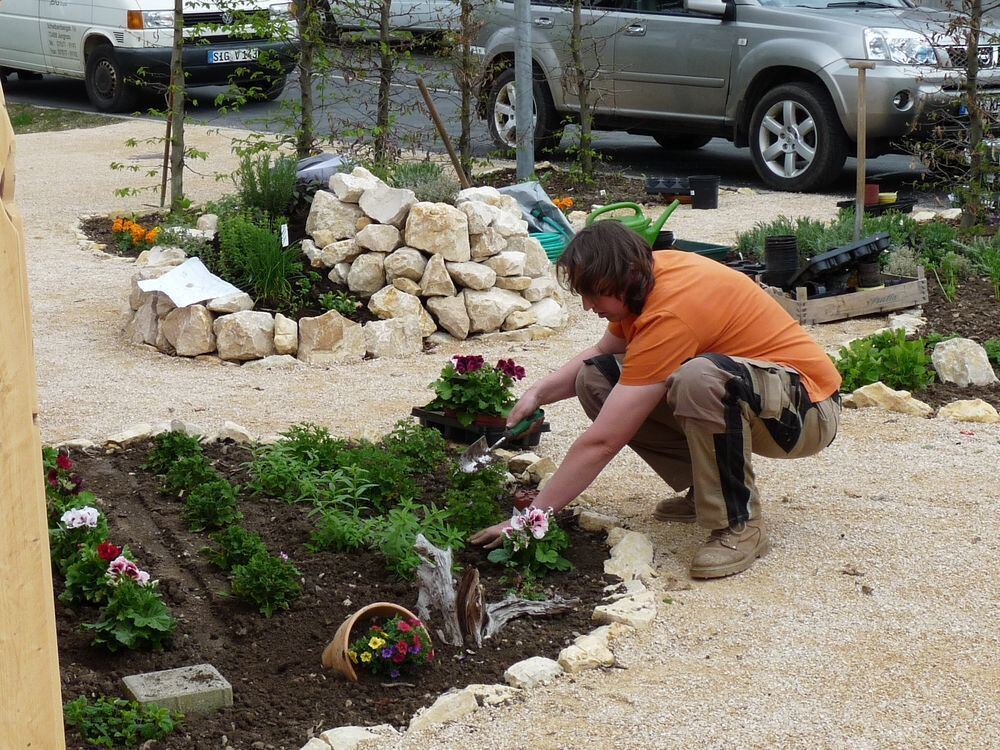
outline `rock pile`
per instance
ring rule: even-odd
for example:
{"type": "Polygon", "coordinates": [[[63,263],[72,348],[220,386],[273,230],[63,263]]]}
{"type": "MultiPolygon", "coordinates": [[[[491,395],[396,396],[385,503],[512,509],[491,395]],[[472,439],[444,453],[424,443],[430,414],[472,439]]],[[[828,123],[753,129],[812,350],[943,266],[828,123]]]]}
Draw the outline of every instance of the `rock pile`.
{"type": "Polygon", "coordinates": [[[159,277],[184,260],[183,254],[159,248],[143,257],[130,294],[131,317],[126,334],[133,343],[151,345],[164,352],[190,357],[214,353],[224,360],[241,362],[288,354],[305,363],[324,365],[420,352],[428,336],[439,342],[461,340],[476,334],[489,334],[517,341],[544,338],[565,327],[569,317],[563,296],[551,272],[551,264],[538,241],[530,237],[517,201],[490,187],[469,188],[458,194],[457,205],[417,201],[413,191],[390,187],[363,167],[331,177],[328,190],[317,191],[308,216],[302,250],[310,265],[367,302],[369,310],[380,319],[363,325],[334,312],[297,321],[255,310],[248,294],[231,295],[178,309],[162,292],[142,292],[138,281],[159,277]]]}

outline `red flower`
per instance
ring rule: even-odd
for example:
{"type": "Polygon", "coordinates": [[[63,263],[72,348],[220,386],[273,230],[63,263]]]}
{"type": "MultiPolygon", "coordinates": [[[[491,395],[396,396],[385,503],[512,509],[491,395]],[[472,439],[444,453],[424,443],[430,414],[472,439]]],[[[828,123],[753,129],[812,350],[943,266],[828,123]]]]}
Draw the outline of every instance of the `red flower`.
{"type": "Polygon", "coordinates": [[[109,562],[117,558],[122,553],[122,548],[109,542],[103,542],[98,547],[98,555],[101,559],[109,562]]]}
{"type": "Polygon", "coordinates": [[[404,621],[400,621],[398,624],[398,628],[400,632],[408,632],[412,630],[412,626],[411,626],[404,621]]]}
{"type": "Polygon", "coordinates": [[[405,655],[408,651],[408,644],[404,641],[399,641],[396,646],[396,651],[405,655]]]}
{"type": "Polygon", "coordinates": [[[60,469],[67,471],[71,470],[73,466],[73,462],[69,458],[68,454],[60,453],[57,458],[56,462],[56,466],[60,469]]]}
{"type": "Polygon", "coordinates": [[[500,359],[496,364],[495,369],[516,380],[519,380],[524,378],[526,374],[524,368],[516,364],[513,359],[500,359]]]}
{"type": "Polygon", "coordinates": [[[396,664],[402,663],[406,658],[406,652],[402,652],[397,651],[392,657],[391,661],[396,664]]]}
{"type": "Polygon", "coordinates": [[[47,475],[47,481],[50,487],[58,487],[58,471],[55,469],[51,469],[47,475]]]}
{"type": "Polygon", "coordinates": [[[422,642],[418,634],[414,634],[413,639],[413,645],[418,648],[422,646],[422,642]]]}
{"type": "Polygon", "coordinates": [[[484,358],[480,355],[454,355],[453,358],[455,370],[460,374],[467,374],[477,371],[483,367],[484,363],[484,358]]]}

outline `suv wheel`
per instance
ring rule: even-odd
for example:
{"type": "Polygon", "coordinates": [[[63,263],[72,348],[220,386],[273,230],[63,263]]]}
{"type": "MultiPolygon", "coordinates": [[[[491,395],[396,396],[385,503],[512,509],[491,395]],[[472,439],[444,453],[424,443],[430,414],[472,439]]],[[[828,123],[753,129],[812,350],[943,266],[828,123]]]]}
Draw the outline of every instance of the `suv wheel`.
{"type": "Polygon", "coordinates": [[[838,177],[843,168],[850,147],[833,104],[825,90],[819,86],[808,83],[791,83],[779,86],[768,92],[755,107],[750,121],[749,144],[755,169],[767,185],[778,190],[795,191],[811,191],[825,186],[838,177]]]}
{"type": "Polygon", "coordinates": [[[111,46],[106,44],[96,47],[86,59],[85,85],[88,96],[99,112],[119,112],[128,111],[134,107],[138,97],[137,87],[125,81],[125,73],[118,63],[111,46]]]}
{"type": "Polygon", "coordinates": [[[653,136],[657,143],[663,148],[669,150],[693,150],[701,148],[707,144],[712,140],[712,136],[703,136],[687,134],[680,134],[660,133],[653,136]]]}
{"type": "MultiPolygon", "coordinates": [[[[488,125],[491,137],[499,149],[506,152],[516,148],[515,115],[516,98],[514,69],[508,68],[500,73],[495,79],[491,88],[488,106],[488,125]]],[[[556,132],[557,115],[549,94],[543,83],[536,78],[533,82],[534,114],[534,145],[536,151],[550,151],[558,145],[561,136],[556,132]]]]}

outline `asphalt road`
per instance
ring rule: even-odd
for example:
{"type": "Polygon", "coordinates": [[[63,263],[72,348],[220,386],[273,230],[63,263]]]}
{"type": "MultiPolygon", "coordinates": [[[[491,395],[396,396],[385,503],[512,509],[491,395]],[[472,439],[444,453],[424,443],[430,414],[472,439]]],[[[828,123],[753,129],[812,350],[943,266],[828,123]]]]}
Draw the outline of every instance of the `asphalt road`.
{"type": "MultiPolygon", "coordinates": [[[[718,174],[724,186],[764,187],[753,168],[748,149],[738,149],[719,137],[696,151],[665,151],[652,138],[619,132],[598,133],[595,144],[606,167],[642,176],[687,176],[693,174],[718,174]]],[[[452,139],[457,142],[460,127],[458,91],[443,61],[427,55],[414,55],[412,66],[422,66],[422,71],[398,69],[394,86],[394,102],[400,109],[394,132],[404,144],[443,151],[415,84],[416,75],[423,75],[452,139]]],[[[325,80],[323,103],[317,118],[317,129],[343,138],[350,125],[368,120],[377,89],[376,80],[363,77],[364,65],[359,63],[352,69],[346,66],[325,80]]],[[[224,89],[203,88],[190,90],[198,104],[190,108],[190,119],[204,124],[268,131],[285,130],[280,121],[282,102],[298,98],[297,84],[292,79],[277,102],[246,104],[239,110],[213,107],[213,98],[224,89]]],[[[20,81],[12,75],[3,84],[8,101],[93,112],[82,82],[49,75],[38,81],[20,81]]],[[[867,161],[867,174],[889,190],[914,178],[918,173],[908,156],[890,155],[867,161]]],[[[474,156],[487,159],[494,150],[484,122],[475,119],[472,139],[474,156]]],[[[854,191],[855,161],[850,158],[832,190],[846,194],[854,191]]],[[[568,159],[563,150],[551,159],[557,162],[568,159]]],[[[564,147],[571,142],[571,134],[562,139],[564,147]]]]}

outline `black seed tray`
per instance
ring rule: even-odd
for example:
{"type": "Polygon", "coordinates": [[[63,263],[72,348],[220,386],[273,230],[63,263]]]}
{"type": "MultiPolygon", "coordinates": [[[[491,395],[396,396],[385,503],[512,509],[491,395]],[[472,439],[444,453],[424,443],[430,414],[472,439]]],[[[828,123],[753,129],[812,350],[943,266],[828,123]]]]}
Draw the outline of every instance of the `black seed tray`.
{"type": "MultiPolygon", "coordinates": [[[[482,425],[474,423],[464,427],[457,418],[448,416],[440,412],[415,407],[410,410],[412,415],[417,417],[421,426],[438,429],[446,440],[456,443],[469,445],[484,435],[488,443],[492,445],[504,435],[505,426],[482,425]]],[[[539,444],[541,433],[550,431],[549,422],[543,422],[540,426],[534,427],[515,438],[508,439],[502,447],[509,448],[523,448],[534,447],[539,444]]]]}
{"type": "Polygon", "coordinates": [[[670,177],[664,178],[657,178],[647,178],[645,182],[645,193],[654,195],[667,194],[673,195],[678,194],[690,195],[690,187],[687,179],[670,177]]]}
{"type": "Polygon", "coordinates": [[[847,270],[861,262],[876,260],[890,245],[889,233],[878,233],[847,245],[832,249],[809,260],[789,282],[789,288],[800,286],[832,273],[847,270]]]}
{"type": "MultiPolygon", "coordinates": [[[[886,204],[875,204],[865,206],[864,211],[866,215],[876,216],[881,215],[890,211],[895,211],[901,213],[911,213],[916,203],[916,198],[910,197],[899,199],[895,202],[886,204]]],[[[835,203],[840,208],[853,208],[855,205],[855,200],[845,200],[835,203]]]]}

